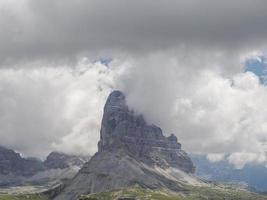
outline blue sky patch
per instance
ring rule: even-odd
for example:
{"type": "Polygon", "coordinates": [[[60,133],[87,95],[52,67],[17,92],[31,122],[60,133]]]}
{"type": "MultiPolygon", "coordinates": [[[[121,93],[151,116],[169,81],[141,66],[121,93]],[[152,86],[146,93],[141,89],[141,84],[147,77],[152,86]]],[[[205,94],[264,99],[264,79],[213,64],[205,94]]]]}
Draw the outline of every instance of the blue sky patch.
{"type": "Polygon", "coordinates": [[[248,71],[252,72],[259,77],[261,83],[265,85],[267,85],[267,58],[264,56],[258,56],[260,57],[249,59],[247,60],[245,64],[245,69],[246,73],[248,71]]]}
{"type": "Polygon", "coordinates": [[[99,61],[101,64],[108,66],[112,60],[111,58],[100,58],[99,61]]]}

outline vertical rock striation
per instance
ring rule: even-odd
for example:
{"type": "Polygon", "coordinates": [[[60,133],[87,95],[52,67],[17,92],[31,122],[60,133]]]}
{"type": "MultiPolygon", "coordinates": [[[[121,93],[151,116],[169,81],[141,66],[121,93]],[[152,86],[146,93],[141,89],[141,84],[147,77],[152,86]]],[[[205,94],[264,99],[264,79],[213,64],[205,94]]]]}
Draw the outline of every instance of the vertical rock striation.
{"type": "Polygon", "coordinates": [[[193,175],[195,168],[191,160],[185,152],[181,148],[181,144],[177,142],[176,136],[172,135],[165,137],[160,128],[154,125],[147,124],[142,115],[136,115],[127,105],[125,95],[119,91],[113,91],[109,96],[105,105],[104,110],[100,133],[100,140],[98,143],[98,152],[87,162],[68,186],[63,191],[60,195],[56,197],[56,200],[73,200],[77,199],[79,195],[110,190],[137,185],[147,188],[155,189],[156,188],[165,188],[176,191],[180,191],[179,182],[191,184],[201,182],[193,175]]]}
{"type": "Polygon", "coordinates": [[[142,115],[135,115],[133,111],[129,110],[126,101],[125,95],[119,91],[113,91],[109,96],[105,105],[100,134],[101,138],[98,144],[98,152],[109,151],[113,152],[122,149],[124,150],[139,161],[143,162],[149,165],[157,165],[163,168],[172,167],[178,168],[189,173],[194,173],[194,167],[191,160],[183,150],[181,150],[181,144],[177,142],[176,136],[172,134],[168,137],[165,137],[162,132],[161,128],[154,125],[150,125],[146,123],[142,115]]]}

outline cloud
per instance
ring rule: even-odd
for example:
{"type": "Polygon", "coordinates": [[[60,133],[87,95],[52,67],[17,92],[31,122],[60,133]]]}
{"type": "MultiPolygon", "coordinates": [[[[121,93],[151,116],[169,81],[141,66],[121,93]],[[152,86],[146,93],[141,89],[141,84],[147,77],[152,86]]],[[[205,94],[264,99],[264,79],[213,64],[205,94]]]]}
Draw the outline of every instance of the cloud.
{"type": "Polygon", "coordinates": [[[83,154],[95,152],[98,139],[103,107],[107,95],[112,89],[114,79],[118,71],[111,66],[107,67],[99,62],[95,63],[83,58],[73,69],[67,66],[55,67],[51,66],[49,67],[45,66],[36,68],[12,69],[1,69],[0,78],[0,127],[1,125],[0,135],[1,139],[0,144],[14,149],[26,155],[45,157],[51,150],[56,150],[78,154],[83,154]]]}
{"type": "Polygon", "coordinates": [[[211,0],[161,0],[157,1],[147,0],[130,1],[126,0],[93,0],[89,1],[83,0],[76,1],[66,0],[34,0],[8,1],[0,0],[0,26],[4,31],[0,31],[0,107],[1,143],[29,155],[43,156],[52,149],[80,153],[94,153],[98,139],[102,109],[107,95],[114,88],[121,89],[126,93],[129,104],[136,112],[143,113],[148,122],[160,125],[167,134],[175,133],[187,151],[205,153],[212,155],[230,154],[229,161],[241,166],[246,162],[264,162],[264,159],[246,159],[242,152],[263,156],[266,149],[266,118],[267,112],[265,104],[267,99],[266,86],[262,85],[255,71],[249,70],[244,71],[245,60],[253,53],[263,52],[267,41],[267,27],[265,23],[267,19],[267,2],[262,0],[215,1],[211,0]]]}
{"type": "Polygon", "coordinates": [[[237,152],[239,153],[235,153],[231,154],[228,158],[228,161],[233,164],[234,164],[237,169],[241,169],[246,165],[244,164],[250,163],[259,164],[257,163],[262,163],[266,162],[266,154],[246,153],[248,152],[237,152]]]}
{"type": "Polygon", "coordinates": [[[266,46],[267,29],[265,25],[267,17],[267,3],[262,0],[238,0],[234,1],[194,0],[180,0],[176,1],[168,0],[153,1],[149,0],[138,0],[134,1],[114,0],[110,1],[98,0],[87,1],[83,0],[76,1],[66,0],[50,0],[46,1],[38,0],[24,0],[19,2],[14,0],[7,1],[1,0],[0,4],[1,16],[0,25],[3,30],[0,34],[1,45],[0,50],[2,63],[11,63],[19,60],[38,59],[73,59],[80,54],[88,54],[92,56],[114,55],[116,52],[141,55],[160,50],[179,47],[183,47],[191,49],[209,49],[229,52],[237,49],[241,50],[260,49],[266,46]]]}
{"type": "MultiPolygon", "coordinates": [[[[123,79],[123,89],[127,95],[127,99],[130,105],[138,112],[144,113],[147,120],[151,123],[157,124],[162,127],[166,134],[175,133],[186,150],[194,153],[217,154],[231,154],[239,152],[247,152],[255,154],[263,155],[266,150],[267,132],[267,126],[266,122],[267,112],[266,108],[267,94],[267,88],[261,84],[258,77],[251,72],[228,73],[224,73],[220,70],[223,66],[211,67],[222,62],[215,63],[217,57],[211,56],[206,61],[202,55],[198,58],[189,58],[184,61],[180,59],[176,59],[171,55],[167,56],[165,55],[157,54],[152,56],[144,62],[143,60],[134,63],[134,67],[129,69],[129,76],[123,79]],[[206,65],[207,67],[201,67],[198,71],[195,67],[189,68],[196,63],[199,65],[206,65]],[[145,62],[147,68],[143,68],[145,62]]],[[[253,162],[249,158],[247,162],[253,162]]]]}
{"type": "Polygon", "coordinates": [[[170,54],[163,52],[133,59],[118,60],[114,59],[107,64],[100,61],[94,62],[86,58],[82,59],[74,66],[44,66],[32,67],[37,63],[29,63],[29,66],[8,68],[1,69],[0,82],[0,93],[1,97],[0,106],[1,144],[15,149],[26,155],[45,156],[50,150],[57,150],[69,153],[84,154],[94,154],[98,140],[103,107],[107,96],[112,89],[120,89],[125,92],[129,105],[138,113],[142,113],[147,121],[162,127],[166,135],[173,133],[177,135],[185,150],[194,153],[201,153],[208,154],[208,158],[214,162],[223,159],[223,155],[230,155],[224,158],[238,167],[251,162],[257,163],[266,162],[265,158],[267,135],[266,136],[267,126],[266,122],[267,112],[265,104],[267,100],[267,89],[252,72],[226,73],[221,65],[221,57],[213,54],[198,56],[192,55],[176,57],[170,54]],[[205,66],[198,69],[194,66],[201,64],[205,66]],[[245,157],[244,152],[254,156],[245,157]]]}
{"type": "Polygon", "coordinates": [[[219,153],[215,154],[214,153],[212,154],[207,154],[207,158],[209,161],[215,163],[213,162],[218,162],[225,159],[225,154],[217,154],[219,153]]]}

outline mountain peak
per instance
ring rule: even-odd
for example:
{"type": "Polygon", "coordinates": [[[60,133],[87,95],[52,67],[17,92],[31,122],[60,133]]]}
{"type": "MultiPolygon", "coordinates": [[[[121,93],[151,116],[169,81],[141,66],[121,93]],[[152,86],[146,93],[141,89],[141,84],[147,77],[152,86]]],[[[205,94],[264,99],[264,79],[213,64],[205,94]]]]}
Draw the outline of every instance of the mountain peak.
{"type": "Polygon", "coordinates": [[[115,91],[111,92],[106,102],[106,106],[120,106],[118,107],[123,106],[123,108],[126,104],[126,98],[124,94],[122,94],[124,93],[118,90],[113,90],[115,91]]]}
{"type": "MultiPolygon", "coordinates": [[[[34,159],[25,158],[21,157],[21,155],[13,150],[0,146],[0,176],[3,175],[8,175],[13,174],[16,176],[23,176],[28,177],[33,175],[39,171],[43,169],[41,162],[40,160],[34,159]]],[[[2,179],[0,182],[4,182],[2,179]]]]}
{"type": "Polygon", "coordinates": [[[177,137],[173,134],[166,138],[159,126],[149,124],[145,121],[142,115],[136,115],[133,110],[129,110],[127,104],[125,95],[120,91],[113,91],[107,99],[104,109],[100,133],[100,140],[98,144],[98,152],[92,157],[90,161],[86,163],[72,181],[55,200],[71,200],[76,198],[82,194],[104,191],[137,185],[147,188],[166,188],[172,190],[179,191],[179,187],[176,183],[180,181],[184,183],[190,182],[199,183],[198,179],[193,175],[195,168],[191,160],[186,153],[181,148],[181,144],[177,142],[177,137]]]}
{"type": "Polygon", "coordinates": [[[122,150],[126,152],[126,153],[143,162],[150,165],[158,165],[162,167],[166,167],[171,166],[179,168],[186,172],[194,172],[194,167],[189,157],[185,156],[186,154],[181,149],[181,144],[177,142],[177,137],[172,134],[168,137],[164,136],[161,128],[155,125],[148,124],[144,119],[142,115],[136,115],[134,111],[130,111],[126,103],[125,96],[121,91],[113,91],[109,96],[106,103],[103,116],[101,130],[100,132],[101,138],[98,144],[99,152],[106,151],[115,151],[122,150]],[[164,149],[164,153],[162,153],[162,149],[164,149]]]}
{"type": "Polygon", "coordinates": [[[107,99],[107,100],[104,107],[104,111],[105,113],[110,112],[117,112],[119,110],[128,110],[128,107],[126,102],[126,98],[124,94],[121,91],[117,90],[113,90],[115,91],[111,92],[107,99]]]}

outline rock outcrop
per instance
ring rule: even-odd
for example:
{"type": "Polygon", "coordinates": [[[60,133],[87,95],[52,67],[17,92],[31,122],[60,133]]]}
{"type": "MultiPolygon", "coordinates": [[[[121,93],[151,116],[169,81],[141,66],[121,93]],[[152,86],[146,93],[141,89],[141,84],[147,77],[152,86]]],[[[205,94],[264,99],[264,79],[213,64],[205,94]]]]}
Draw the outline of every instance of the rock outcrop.
{"type": "Polygon", "coordinates": [[[105,105],[100,134],[100,140],[98,144],[98,151],[89,162],[87,162],[71,182],[63,191],[60,195],[55,198],[57,200],[76,200],[79,195],[110,190],[137,185],[147,188],[165,188],[176,191],[180,191],[179,183],[197,184],[201,182],[193,174],[195,169],[191,160],[185,152],[181,148],[181,144],[177,142],[176,136],[172,135],[165,137],[159,127],[147,124],[142,115],[135,115],[134,111],[130,110],[126,103],[125,95],[119,91],[113,91],[109,96],[105,105]]]}
{"type": "Polygon", "coordinates": [[[59,152],[51,152],[47,157],[45,161],[44,162],[44,166],[48,169],[64,169],[73,166],[82,167],[86,162],[90,160],[90,157],[82,156],[71,155],[59,152]]]}
{"type": "Polygon", "coordinates": [[[33,175],[39,171],[43,170],[44,168],[41,160],[30,158],[22,158],[20,154],[10,149],[8,149],[4,147],[0,147],[0,174],[2,175],[6,175],[13,174],[17,176],[24,176],[28,177],[33,175]]]}
{"type": "Polygon", "coordinates": [[[135,115],[133,111],[130,111],[126,103],[125,95],[119,91],[113,91],[109,97],[105,105],[100,134],[101,138],[98,144],[99,152],[107,151],[112,152],[121,149],[125,150],[130,155],[142,162],[150,166],[157,165],[163,168],[174,167],[189,173],[194,173],[194,167],[192,162],[185,152],[181,150],[181,144],[177,142],[177,138],[173,134],[168,137],[165,137],[162,132],[161,128],[154,125],[150,125],[146,123],[142,115],[135,115]]]}
{"type": "Polygon", "coordinates": [[[74,177],[78,171],[89,159],[89,157],[78,156],[72,155],[68,155],[63,153],[53,152],[49,154],[44,162],[36,158],[24,158],[18,153],[13,150],[0,146],[0,186],[21,186],[26,185],[30,183],[46,184],[49,182],[61,182],[61,180],[70,179],[74,177]]]}

